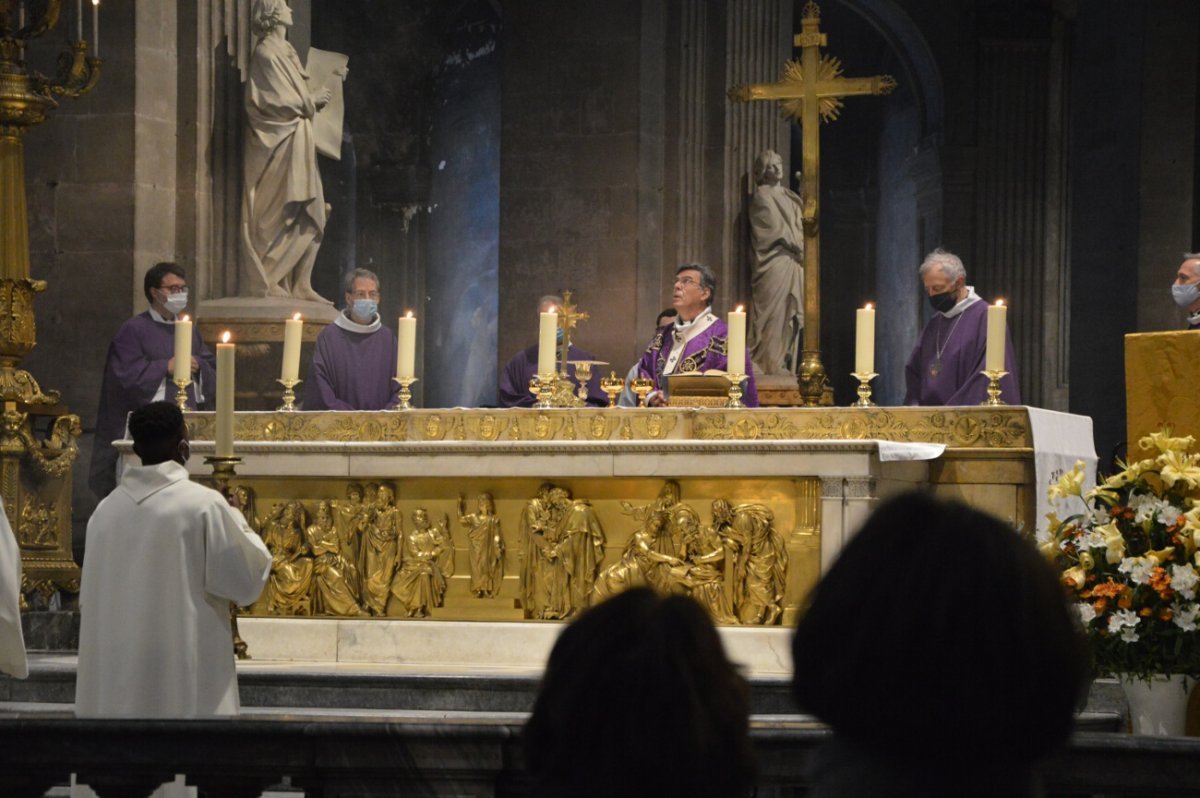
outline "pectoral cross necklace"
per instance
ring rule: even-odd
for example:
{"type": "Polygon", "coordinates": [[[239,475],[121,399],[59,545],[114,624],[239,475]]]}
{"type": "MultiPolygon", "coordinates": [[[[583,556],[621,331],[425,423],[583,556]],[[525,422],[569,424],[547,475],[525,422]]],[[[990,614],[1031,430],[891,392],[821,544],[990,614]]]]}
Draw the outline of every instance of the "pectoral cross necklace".
{"type": "Polygon", "coordinates": [[[960,312],[950,327],[944,344],[941,340],[941,333],[942,325],[939,323],[935,338],[935,359],[930,368],[930,372],[932,376],[937,377],[941,370],[941,365],[942,355],[963,315],[960,312]]]}

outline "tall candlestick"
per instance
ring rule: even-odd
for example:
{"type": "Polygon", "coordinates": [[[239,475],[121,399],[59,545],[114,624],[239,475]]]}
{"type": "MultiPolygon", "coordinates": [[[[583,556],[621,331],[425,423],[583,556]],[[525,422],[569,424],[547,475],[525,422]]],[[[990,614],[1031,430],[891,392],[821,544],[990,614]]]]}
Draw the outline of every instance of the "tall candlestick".
{"type": "Polygon", "coordinates": [[[416,320],[410,310],[405,316],[398,319],[398,343],[396,373],[397,381],[414,377],[415,365],[415,352],[416,320]]]}
{"type": "Polygon", "coordinates": [[[746,316],[743,306],[739,305],[735,310],[730,311],[727,315],[728,336],[727,343],[727,372],[737,374],[744,374],[748,373],[746,362],[746,316]]]}
{"type": "Polygon", "coordinates": [[[856,310],[856,348],[855,373],[862,374],[869,374],[874,372],[875,316],[875,310],[871,303],[867,303],[864,307],[856,310]]]}
{"type": "Polygon", "coordinates": [[[234,421],[235,344],[229,342],[231,333],[225,330],[216,351],[217,373],[215,456],[220,457],[233,457],[234,421]]]}
{"type": "Polygon", "coordinates": [[[987,326],[987,336],[985,369],[989,371],[1005,371],[1006,339],[1006,318],[1007,308],[1002,300],[998,300],[995,304],[988,307],[987,326]]]}
{"type": "Polygon", "coordinates": [[[98,11],[100,0],[92,0],[92,8],[93,12],[92,16],[93,40],[93,56],[99,58],[100,54],[99,41],[98,11]]]}
{"type": "Polygon", "coordinates": [[[192,330],[192,323],[187,315],[176,318],[174,326],[175,337],[174,342],[174,357],[173,380],[177,382],[186,382],[190,380],[191,374],[192,330]]]}
{"type": "Polygon", "coordinates": [[[540,316],[538,357],[538,375],[555,373],[555,361],[557,318],[557,312],[542,312],[540,316]]]}
{"type": "Polygon", "coordinates": [[[285,382],[298,380],[298,374],[303,325],[301,313],[295,313],[292,319],[285,320],[285,324],[282,363],[281,380],[285,382]]]}

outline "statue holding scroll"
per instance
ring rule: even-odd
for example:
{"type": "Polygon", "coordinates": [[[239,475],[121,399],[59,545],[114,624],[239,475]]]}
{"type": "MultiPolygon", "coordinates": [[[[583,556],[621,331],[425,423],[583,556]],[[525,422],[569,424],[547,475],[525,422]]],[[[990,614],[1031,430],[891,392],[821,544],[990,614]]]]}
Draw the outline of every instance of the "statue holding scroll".
{"type": "Polygon", "coordinates": [[[754,176],[757,186],[750,202],[749,214],[753,254],[751,275],[752,293],[750,356],[757,374],[777,374],[796,372],[798,364],[799,336],[804,324],[803,303],[804,268],[804,232],[802,224],[802,198],[785,186],[781,155],[766,149],[755,158],[754,176]]]}

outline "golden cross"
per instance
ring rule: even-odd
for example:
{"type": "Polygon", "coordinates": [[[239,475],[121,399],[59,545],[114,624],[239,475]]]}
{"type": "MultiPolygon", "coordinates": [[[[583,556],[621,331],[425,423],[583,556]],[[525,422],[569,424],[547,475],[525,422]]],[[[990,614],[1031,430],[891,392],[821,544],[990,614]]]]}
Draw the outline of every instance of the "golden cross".
{"type": "Polygon", "coordinates": [[[569,348],[573,332],[579,321],[589,320],[589,313],[577,311],[577,305],[571,303],[572,291],[563,289],[562,294],[563,300],[558,311],[558,326],[563,329],[563,338],[560,349],[560,362],[562,366],[562,372],[566,374],[566,364],[569,354],[569,348]]]}
{"type": "Polygon", "coordinates": [[[818,404],[824,385],[824,369],[820,362],[819,198],[819,128],[821,121],[831,122],[837,119],[843,105],[842,98],[847,96],[888,94],[897,86],[896,81],[889,75],[860,78],[843,78],[840,59],[819,52],[827,43],[827,35],[819,30],[820,10],[815,0],[809,0],[802,12],[802,30],[794,38],[794,46],[801,49],[801,60],[785,62],[783,76],[779,82],[733,87],[728,94],[731,100],[739,102],[762,100],[779,100],[784,113],[797,119],[802,127],[802,171],[804,206],[802,212],[805,236],[804,359],[801,368],[801,390],[806,405],[818,404]]]}

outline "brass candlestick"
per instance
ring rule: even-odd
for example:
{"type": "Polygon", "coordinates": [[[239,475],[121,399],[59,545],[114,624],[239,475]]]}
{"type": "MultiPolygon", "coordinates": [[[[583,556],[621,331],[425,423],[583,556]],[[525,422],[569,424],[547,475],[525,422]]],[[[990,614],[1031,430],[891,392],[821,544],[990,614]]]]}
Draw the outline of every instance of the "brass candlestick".
{"type": "Polygon", "coordinates": [[[859,398],[857,402],[852,403],[852,407],[870,407],[875,405],[871,398],[872,394],[872,390],[870,383],[878,374],[874,372],[864,373],[855,372],[851,375],[860,382],[857,391],[859,398]]]}
{"type": "Polygon", "coordinates": [[[177,379],[173,381],[177,388],[176,403],[181,411],[187,411],[187,396],[186,391],[188,386],[192,384],[192,380],[188,379],[182,380],[177,379]]]}
{"type": "Polygon", "coordinates": [[[986,370],[982,372],[989,380],[987,391],[988,398],[979,404],[982,406],[1001,406],[1006,404],[1000,397],[1001,389],[999,384],[1001,379],[1009,373],[1003,370],[986,370]]]}
{"type": "Polygon", "coordinates": [[[285,387],[282,397],[284,403],[278,409],[279,412],[294,412],[298,409],[295,406],[295,396],[294,387],[302,382],[300,379],[280,379],[276,381],[285,387]]]}
{"type": "Polygon", "coordinates": [[[553,407],[553,396],[555,383],[557,378],[556,374],[551,372],[536,375],[531,381],[531,390],[539,398],[534,407],[540,409],[549,409],[553,407]]]}
{"type": "Polygon", "coordinates": [[[639,407],[646,407],[646,397],[652,391],[654,387],[653,381],[648,378],[639,377],[634,379],[631,383],[631,388],[637,397],[639,407]]]}
{"type": "Polygon", "coordinates": [[[731,383],[728,392],[729,399],[725,406],[729,408],[743,408],[746,406],[740,401],[743,394],[742,381],[746,376],[742,374],[733,372],[728,372],[727,377],[731,383]]]}
{"type": "Polygon", "coordinates": [[[419,380],[414,377],[410,377],[398,378],[394,377],[393,381],[398,383],[400,386],[399,404],[392,410],[403,411],[412,409],[411,399],[412,395],[410,386],[419,380]]]}
{"type": "Polygon", "coordinates": [[[601,387],[609,397],[609,407],[616,406],[618,397],[624,388],[624,379],[618,376],[615,371],[611,371],[609,376],[601,379],[601,387]]]}
{"type": "MultiPolygon", "coordinates": [[[[209,456],[203,461],[212,468],[212,479],[217,488],[223,495],[228,496],[231,489],[232,480],[236,477],[236,468],[243,460],[238,456],[209,456]]],[[[248,652],[248,645],[240,636],[237,620],[238,616],[238,608],[235,602],[230,602],[230,617],[233,648],[236,658],[240,660],[247,660],[251,658],[248,652]]]]}

